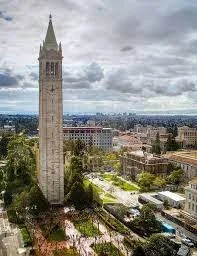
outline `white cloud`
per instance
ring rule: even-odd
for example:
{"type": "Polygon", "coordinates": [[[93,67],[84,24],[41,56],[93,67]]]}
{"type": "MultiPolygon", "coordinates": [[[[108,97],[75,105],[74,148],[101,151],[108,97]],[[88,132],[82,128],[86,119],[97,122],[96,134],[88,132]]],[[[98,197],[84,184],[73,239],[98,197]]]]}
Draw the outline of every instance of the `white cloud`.
{"type": "MultiPolygon", "coordinates": [[[[33,111],[38,109],[38,83],[37,79],[38,69],[38,60],[39,44],[44,40],[48,22],[48,15],[52,11],[54,28],[58,42],[62,41],[64,60],[64,111],[84,112],[107,111],[128,111],[132,109],[148,110],[153,109],[181,109],[196,108],[197,62],[197,2],[193,0],[189,1],[181,0],[152,0],[148,1],[144,0],[137,1],[133,0],[116,1],[112,0],[96,0],[92,1],[86,0],[64,0],[60,1],[46,0],[39,1],[33,0],[23,1],[22,5],[16,1],[1,0],[0,14],[0,98],[3,102],[3,110],[7,102],[8,109],[24,109],[24,104],[28,104],[28,109],[33,111]]],[[[2,108],[0,104],[0,112],[2,108]]]]}

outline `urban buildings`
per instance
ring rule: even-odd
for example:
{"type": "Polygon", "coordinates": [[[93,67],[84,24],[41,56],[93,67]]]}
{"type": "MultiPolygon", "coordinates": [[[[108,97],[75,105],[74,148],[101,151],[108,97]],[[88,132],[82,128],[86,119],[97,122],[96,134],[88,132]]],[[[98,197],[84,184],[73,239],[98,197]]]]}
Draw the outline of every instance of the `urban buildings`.
{"type": "Polygon", "coordinates": [[[180,152],[175,152],[167,154],[166,157],[173,165],[180,168],[184,171],[184,175],[187,180],[191,180],[192,178],[197,177],[197,151],[182,151],[180,152]]]}
{"type": "Polygon", "coordinates": [[[186,187],[185,188],[186,203],[185,204],[185,211],[190,214],[190,215],[196,219],[197,219],[197,178],[194,179],[190,181],[188,186],[186,187]]]}
{"type": "Polygon", "coordinates": [[[184,127],[179,127],[178,130],[178,136],[176,137],[176,141],[182,144],[183,148],[192,147],[197,147],[197,129],[195,128],[191,128],[187,126],[182,126],[184,127]]]}
{"type": "Polygon", "coordinates": [[[62,204],[64,199],[64,178],[63,155],[63,149],[62,114],[63,110],[62,95],[62,55],[61,42],[58,46],[55,36],[52,23],[52,18],[50,14],[48,28],[45,40],[40,48],[39,61],[39,155],[40,167],[38,175],[39,183],[41,189],[44,195],[51,204],[62,204]]]}
{"type": "Polygon", "coordinates": [[[80,139],[85,142],[86,145],[94,145],[105,151],[109,151],[112,150],[112,129],[108,128],[96,127],[90,127],[86,126],[88,127],[64,127],[63,129],[64,139],[67,140],[75,140],[80,139]]]}
{"type": "Polygon", "coordinates": [[[15,126],[13,125],[2,125],[4,126],[0,127],[0,136],[10,134],[15,134],[15,126]]]}
{"type": "Polygon", "coordinates": [[[163,157],[155,156],[152,154],[142,151],[138,150],[140,151],[135,151],[127,153],[124,155],[120,157],[122,166],[122,175],[127,176],[128,176],[133,179],[135,179],[137,174],[138,174],[143,171],[147,171],[153,174],[164,176],[167,173],[168,161],[167,159],[163,157]]]}
{"type": "Polygon", "coordinates": [[[183,208],[185,203],[185,199],[184,197],[170,191],[160,191],[162,192],[158,192],[158,199],[159,199],[164,202],[166,201],[171,206],[175,208],[183,208]]]}

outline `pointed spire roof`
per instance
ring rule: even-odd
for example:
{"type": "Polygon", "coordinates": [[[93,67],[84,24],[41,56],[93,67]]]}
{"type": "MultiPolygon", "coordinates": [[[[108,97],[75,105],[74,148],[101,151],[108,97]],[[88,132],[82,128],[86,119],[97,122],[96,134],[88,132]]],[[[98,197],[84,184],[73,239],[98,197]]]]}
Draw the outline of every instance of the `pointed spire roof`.
{"type": "Polygon", "coordinates": [[[52,17],[50,13],[49,19],[49,23],[46,36],[45,40],[45,44],[44,44],[46,49],[48,50],[52,49],[54,50],[58,50],[58,46],[55,35],[52,23],[52,17]]]}

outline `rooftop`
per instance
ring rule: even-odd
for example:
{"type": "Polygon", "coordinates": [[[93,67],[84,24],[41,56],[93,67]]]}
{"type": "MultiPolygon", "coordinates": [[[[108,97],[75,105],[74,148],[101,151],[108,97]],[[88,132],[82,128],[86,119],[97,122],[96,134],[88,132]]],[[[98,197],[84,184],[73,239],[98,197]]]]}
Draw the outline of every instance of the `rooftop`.
{"type": "Polygon", "coordinates": [[[180,201],[184,201],[185,199],[185,198],[175,193],[168,191],[161,191],[163,192],[158,192],[158,195],[162,195],[167,197],[175,201],[179,202],[180,201]]]}
{"type": "Polygon", "coordinates": [[[195,150],[191,151],[176,152],[171,154],[167,154],[166,156],[168,159],[176,161],[181,162],[188,164],[197,166],[197,151],[195,150]]]}
{"type": "Polygon", "coordinates": [[[155,198],[156,195],[157,197],[157,193],[144,193],[139,195],[146,199],[152,202],[157,205],[163,205],[163,202],[155,198]]]}

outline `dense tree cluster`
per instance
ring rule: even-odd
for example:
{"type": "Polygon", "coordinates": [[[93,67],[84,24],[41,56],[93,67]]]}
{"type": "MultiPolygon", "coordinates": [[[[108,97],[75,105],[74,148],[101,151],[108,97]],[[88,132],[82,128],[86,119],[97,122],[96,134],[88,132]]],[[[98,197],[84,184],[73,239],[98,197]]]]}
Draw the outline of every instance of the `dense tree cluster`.
{"type": "Polygon", "coordinates": [[[86,167],[84,164],[84,159],[86,152],[86,147],[84,143],[80,140],[71,143],[71,157],[70,162],[68,167],[65,171],[65,203],[69,203],[74,205],[77,208],[82,208],[86,206],[91,206],[93,202],[93,188],[91,184],[88,185],[88,187],[85,187],[84,182],[84,174],[86,167]]]}
{"type": "Polygon", "coordinates": [[[5,204],[9,211],[17,211],[20,215],[24,215],[26,210],[24,209],[34,209],[34,213],[42,212],[44,210],[48,209],[48,204],[39,188],[37,184],[36,175],[36,165],[35,152],[33,151],[32,142],[24,136],[12,136],[9,140],[7,147],[7,151],[6,164],[2,171],[3,173],[3,177],[1,180],[1,190],[5,190],[4,197],[5,204]]]}
{"type": "Polygon", "coordinates": [[[172,241],[170,239],[159,234],[154,234],[148,238],[144,243],[140,242],[137,242],[134,247],[133,252],[133,256],[176,256],[179,249],[179,246],[172,241]]]}
{"type": "Polygon", "coordinates": [[[184,172],[183,170],[178,168],[174,168],[170,173],[170,174],[165,177],[160,177],[145,171],[141,172],[137,177],[137,181],[141,191],[146,192],[157,189],[161,189],[165,187],[166,185],[167,184],[180,185],[181,183],[184,179],[184,172]]]}
{"type": "Polygon", "coordinates": [[[152,205],[150,204],[147,204],[143,205],[140,211],[140,216],[135,217],[133,221],[131,223],[133,227],[134,228],[141,234],[144,236],[149,236],[154,233],[159,232],[161,232],[161,224],[156,218],[154,213],[155,209],[156,208],[152,205]]]}
{"type": "Polygon", "coordinates": [[[140,190],[143,192],[147,192],[155,189],[159,189],[163,188],[166,184],[166,180],[163,178],[155,175],[144,171],[140,173],[137,178],[138,184],[140,186],[140,190]]]}
{"type": "Polygon", "coordinates": [[[152,146],[152,153],[154,153],[158,155],[162,154],[161,153],[160,138],[160,136],[158,132],[156,135],[156,138],[152,146]]]}

